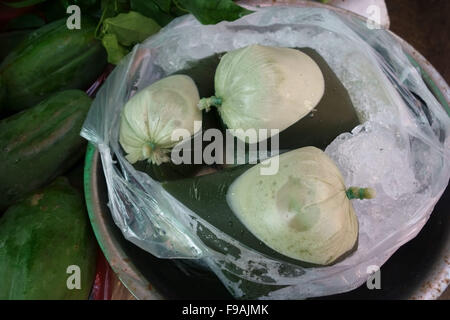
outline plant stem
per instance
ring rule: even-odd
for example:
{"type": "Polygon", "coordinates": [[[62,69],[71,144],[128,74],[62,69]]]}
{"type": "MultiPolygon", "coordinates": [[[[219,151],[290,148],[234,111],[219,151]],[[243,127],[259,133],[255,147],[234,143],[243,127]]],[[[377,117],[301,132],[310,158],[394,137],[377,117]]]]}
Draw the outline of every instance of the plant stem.
{"type": "Polygon", "coordinates": [[[352,200],[353,199],[361,199],[359,200],[367,199],[371,199],[375,197],[376,195],[376,191],[372,188],[363,188],[355,187],[351,187],[346,190],[346,194],[348,198],[348,199],[352,200]]]}
{"type": "Polygon", "coordinates": [[[198,105],[198,108],[201,110],[205,109],[207,113],[209,111],[211,106],[213,106],[218,107],[222,105],[222,98],[214,96],[211,96],[213,97],[199,99],[201,100],[199,101],[198,105]]]}

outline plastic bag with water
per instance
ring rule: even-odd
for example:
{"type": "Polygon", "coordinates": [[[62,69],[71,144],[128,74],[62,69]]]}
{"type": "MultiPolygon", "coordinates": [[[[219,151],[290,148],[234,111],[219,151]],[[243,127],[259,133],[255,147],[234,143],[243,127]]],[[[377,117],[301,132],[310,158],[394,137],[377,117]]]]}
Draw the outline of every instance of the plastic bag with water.
{"type": "Polygon", "coordinates": [[[236,298],[248,297],[244,283],[248,282],[273,286],[273,290],[257,298],[295,299],[334,294],[351,290],[365,282],[369,276],[368,267],[372,265],[380,266],[403,244],[415,237],[427,220],[432,210],[448,183],[450,174],[449,161],[449,116],[424,83],[419,72],[412,64],[398,42],[386,30],[369,30],[361,20],[342,16],[326,9],[314,8],[273,7],[261,9],[234,22],[223,22],[216,25],[201,25],[193,16],[182,16],[135,48],[114,70],[98,93],[82,130],[82,136],[94,143],[100,152],[108,188],[109,206],[115,222],[127,239],[157,257],[194,259],[212,270],[236,298]],[[285,47],[311,47],[321,54],[347,89],[362,124],[352,130],[339,136],[326,148],[326,152],[336,163],[343,174],[347,186],[354,185],[373,186],[378,194],[373,201],[353,201],[360,225],[358,249],[346,259],[332,266],[316,268],[305,268],[289,265],[290,272],[286,274],[286,263],[270,259],[245,247],[206,222],[172,197],[155,181],[145,174],[134,169],[125,159],[118,142],[120,112],[127,100],[136,92],[161,78],[183,69],[191,63],[218,53],[229,51],[254,43],[285,47]],[[208,228],[217,239],[231,244],[239,249],[238,255],[225,255],[214,251],[204,245],[195,233],[198,227],[208,228]]]}

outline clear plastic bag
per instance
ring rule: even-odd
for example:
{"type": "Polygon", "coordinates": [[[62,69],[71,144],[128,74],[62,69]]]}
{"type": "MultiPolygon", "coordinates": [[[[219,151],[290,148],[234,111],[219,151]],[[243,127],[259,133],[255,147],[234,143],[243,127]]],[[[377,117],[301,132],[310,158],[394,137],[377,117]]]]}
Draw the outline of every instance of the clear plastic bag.
{"type": "Polygon", "coordinates": [[[426,87],[417,69],[413,66],[397,41],[386,30],[370,30],[359,19],[345,17],[322,8],[269,7],[261,9],[234,22],[223,22],[216,25],[201,25],[193,16],[184,16],[175,20],[160,32],[139,45],[116,67],[98,93],[82,130],[82,136],[94,143],[100,151],[108,189],[109,205],[115,222],[127,239],[157,257],[194,259],[197,263],[208,266],[236,298],[248,297],[246,282],[273,286],[273,290],[257,298],[295,299],[334,294],[351,290],[365,282],[369,276],[368,267],[372,265],[380,266],[402,245],[414,237],[426,222],[435,204],[447,185],[450,176],[449,159],[449,140],[450,120],[444,109],[426,87]],[[291,264],[286,272],[287,263],[273,260],[247,248],[209,224],[172,197],[159,184],[144,173],[135,170],[125,159],[118,142],[120,112],[127,100],[136,92],[157,80],[184,68],[193,61],[255,43],[286,47],[311,47],[321,54],[347,89],[362,123],[351,132],[340,135],[327,147],[326,152],[338,165],[348,185],[372,186],[377,190],[377,197],[372,201],[353,201],[360,225],[358,250],[334,266],[315,268],[302,268],[291,264]],[[200,227],[209,229],[218,241],[224,241],[239,249],[239,255],[224,255],[205,246],[195,233],[200,227]]]}

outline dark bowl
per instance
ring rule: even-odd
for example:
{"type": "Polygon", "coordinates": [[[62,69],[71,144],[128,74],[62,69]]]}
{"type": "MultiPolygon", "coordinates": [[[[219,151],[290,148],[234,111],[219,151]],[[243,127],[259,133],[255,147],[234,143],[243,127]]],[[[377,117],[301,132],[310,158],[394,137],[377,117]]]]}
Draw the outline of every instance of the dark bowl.
{"type": "MultiPolygon", "coordinates": [[[[108,207],[108,192],[99,153],[93,145],[88,145],[85,166],[84,183],[87,206],[93,228],[104,255],[122,282],[137,299],[228,299],[232,297],[214,274],[189,267],[186,263],[175,260],[157,258],[126,240],[114,222],[108,207]]],[[[450,221],[448,213],[450,206],[450,191],[448,186],[425,226],[415,238],[397,250],[381,268],[381,289],[369,290],[365,284],[354,290],[346,293],[325,297],[335,299],[437,299],[446,289],[450,280],[450,221]]],[[[430,89],[448,112],[450,90],[447,84],[428,61],[406,42],[393,34],[401,44],[404,50],[422,71],[423,78],[430,89]]],[[[322,4],[297,0],[294,5],[303,6],[323,6],[322,4]]],[[[349,15],[357,16],[350,12],[332,7],[327,8],[349,15]]],[[[266,5],[273,5],[272,1],[250,1],[246,3],[252,4],[256,2],[266,5]]]]}

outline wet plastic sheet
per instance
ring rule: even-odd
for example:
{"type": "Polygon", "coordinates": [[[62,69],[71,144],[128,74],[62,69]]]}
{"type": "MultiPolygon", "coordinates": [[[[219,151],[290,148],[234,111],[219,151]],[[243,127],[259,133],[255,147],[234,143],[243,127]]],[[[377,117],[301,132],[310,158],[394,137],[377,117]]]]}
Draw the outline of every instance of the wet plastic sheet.
{"type": "Polygon", "coordinates": [[[203,26],[190,15],[178,18],[157,34],[138,46],[117,66],[98,93],[82,130],[82,136],[94,143],[100,151],[108,188],[109,204],[114,220],[127,239],[155,256],[162,258],[188,258],[208,266],[219,277],[234,296],[238,298],[247,295],[241,281],[230,281],[228,274],[234,274],[240,279],[268,285],[286,286],[260,298],[294,299],[334,294],[351,290],[363,284],[370,275],[371,266],[380,266],[402,245],[414,237],[426,222],[435,204],[447,185],[450,176],[449,159],[449,139],[450,121],[446,112],[424,84],[419,72],[411,63],[396,40],[385,30],[371,30],[361,21],[318,8],[271,7],[261,9],[234,22],[224,22],[211,26],[203,26]],[[184,68],[192,61],[255,43],[286,47],[311,47],[323,56],[347,89],[362,123],[351,132],[340,135],[325,149],[342,171],[347,185],[371,186],[377,190],[377,197],[372,201],[352,201],[360,223],[358,249],[346,259],[332,266],[317,268],[306,268],[290,265],[291,273],[285,274],[285,262],[273,260],[243,246],[206,222],[172,197],[159,184],[144,173],[134,170],[124,157],[118,143],[119,120],[121,110],[128,99],[136,92],[157,80],[184,68]],[[239,256],[221,254],[205,246],[195,234],[200,225],[210,230],[216,238],[239,248],[239,256]]]}

